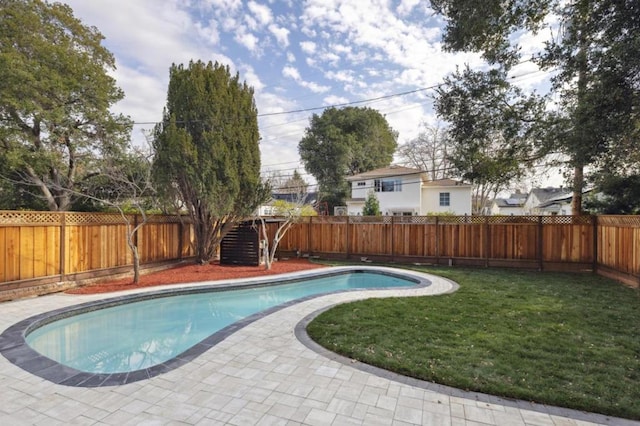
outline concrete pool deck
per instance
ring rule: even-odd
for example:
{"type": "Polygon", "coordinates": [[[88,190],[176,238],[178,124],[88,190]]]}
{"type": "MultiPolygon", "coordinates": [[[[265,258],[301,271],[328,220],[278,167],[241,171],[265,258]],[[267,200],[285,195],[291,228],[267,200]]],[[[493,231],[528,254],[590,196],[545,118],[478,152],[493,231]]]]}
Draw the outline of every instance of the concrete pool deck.
{"type": "MultiPolygon", "coordinates": [[[[297,425],[580,425],[601,424],[640,425],[632,421],[461,391],[396,375],[339,357],[318,347],[304,335],[304,323],[317,312],[338,303],[371,297],[434,295],[453,291],[454,283],[430,275],[431,286],[416,289],[361,291],[326,295],[301,302],[265,316],[237,331],[189,363],[159,376],[125,385],[88,388],[58,385],[27,372],[0,356],[0,425],[102,424],[111,425],[166,424],[297,425]]],[[[0,303],[0,331],[26,318],[52,310],[127,293],[105,295],[72,295],[60,294],[0,303]]],[[[180,286],[198,286],[206,283],[192,283],[180,286]]]]}

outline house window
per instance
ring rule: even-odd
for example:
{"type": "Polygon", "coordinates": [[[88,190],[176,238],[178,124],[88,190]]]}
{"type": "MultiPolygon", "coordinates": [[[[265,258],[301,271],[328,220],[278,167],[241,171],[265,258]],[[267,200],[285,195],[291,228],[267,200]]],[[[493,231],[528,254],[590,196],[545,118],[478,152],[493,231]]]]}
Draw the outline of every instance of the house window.
{"type": "Polygon", "coordinates": [[[439,205],[447,207],[450,206],[450,193],[448,192],[443,192],[439,194],[439,205]]]}
{"type": "Polygon", "coordinates": [[[375,192],[398,192],[402,191],[402,179],[375,179],[374,184],[375,192]]]}

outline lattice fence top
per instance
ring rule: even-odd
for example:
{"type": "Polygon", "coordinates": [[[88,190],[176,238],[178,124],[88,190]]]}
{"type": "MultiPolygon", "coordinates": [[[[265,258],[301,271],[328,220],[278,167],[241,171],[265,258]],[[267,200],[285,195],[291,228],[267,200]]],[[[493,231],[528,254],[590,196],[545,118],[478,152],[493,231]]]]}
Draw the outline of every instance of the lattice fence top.
{"type": "MultiPolygon", "coordinates": [[[[124,224],[124,219],[119,213],[82,213],[70,212],[64,214],[65,225],[94,225],[117,224],[124,224]]],[[[129,220],[133,221],[133,216],[129,216],[129,220]]]]}
{"type": "MultiPolygon", "coordinates": [[[[388,224],[438,224],[442,225],[453,224],[511,224],[518,225],[527,224],[531,225],[546,224],[569,225],[592,225],[594,222],[594,216],[492,216],[473,216],[469,215],[459,216],[453,216],[449,215],[437,216],[432,215],[426,216],[320,216],[305,218],[304,223],[340,223],[361,224],[369,223],[388,224]]],[[[640,216],[637,216],[637,220],[640,221],[640,216]]]]}
{"type": "MultiPolygon", "coordinates": [[[[101,213],[67,212],[31,211],[0,211],[0,226],[60,226],[63,222],[67,225],[95,225],[124,224],[124,218],[118,213],[101,213]]],[[[173,215],[151,215],[147,216],[147,223],[178,223],[181,221],[179,216],[173,215]]],[[[136,215],[125,215],[130,223],[134,223],[136,215]]],[[[181,220],[186,223],[190,223],[190,218],[184,215],[181,220]]],[[[138,222],[143,221],[142,216],[138,215],[138,222]]]]}
{"type": "Polygon", "coordinates": [[[598,216],[598,222],[600,225],[609,226],[632,227],[636,227],[640,228],[640,216],[611,216],[598,216]]]}
{"type": "Polygon", "coordinates": [[[43,211],[0,211],[0,225],[60,225],[62,222],[63,213],[43,211]]]}

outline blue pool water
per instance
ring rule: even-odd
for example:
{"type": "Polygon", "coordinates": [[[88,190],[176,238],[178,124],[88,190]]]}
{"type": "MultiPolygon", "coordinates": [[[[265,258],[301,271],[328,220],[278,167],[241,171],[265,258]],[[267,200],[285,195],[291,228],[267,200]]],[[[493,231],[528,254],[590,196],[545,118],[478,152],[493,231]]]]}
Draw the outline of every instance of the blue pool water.
{"type": "Polygon", "coordinates": [[[413,281],[390,275],[370,272],[358,272],[333,275],[285,284],[219,291],[214,291],[176,295],[123,304],[80,314],[52,322],[34,330],[25,337],[28,345],[41,354],[62,364],[84,372],[95,373],[120,373],[136,371],[158,365],[177,356],[223,328],[251,315],[288,302],[309,296],[353,289],[405,287],[415,285],[413,281]]]}

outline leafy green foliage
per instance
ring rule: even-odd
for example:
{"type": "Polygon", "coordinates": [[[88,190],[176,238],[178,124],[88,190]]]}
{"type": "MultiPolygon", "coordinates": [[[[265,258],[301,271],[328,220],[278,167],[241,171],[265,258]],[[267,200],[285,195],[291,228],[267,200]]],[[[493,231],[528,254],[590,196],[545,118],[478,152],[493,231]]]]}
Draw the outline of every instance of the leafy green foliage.
{"type": "Polygon", "coordinates": [[[232,77],[228,67],[217,64],[199,62],[190,62],[188,66],[176,65],[171,66],[167,102],[162,123],[156,127],[154,145],[156,156],[153,167],[157,189],[168,199],[179,198],[194,222],[197,260],[203,264],[211,260],[221,239],[238,221],[251,215],[260,204],[268,199],[270,189],[260,182],[260,160],[258,123],[252,88],[241,82],[238,74],[232,77]]]}
{"type": "Polygon", "coordinates": [[[593,274],[525,273],[514,271],[411,267],[444,276],[459,283],[461,287],[455,293],[442,296],[372,299],[337,306],[319,315],[307,328],[310,336],[328,349],[357,360],[409,376],[472,391],[635,419],[640,419],[640,356],[640,338],[634,325],[640,322],[640,304],[635,290],[593,274]]]}
{"type": "Polygon", "coordinates": [[[520,178],[533,166],[534,162],[542,157],[549,151],[541,136],[546,118],[545,103],[544,99],[536,95],[527,96],[520,90],[506,81],[506,74],[504,70],[495,69],[485,72],[472,70],[467,66],[462,72],[458,71],[446,79],[446,84],[439,89],[436,104],[437,113],[452,123],[448,131],[450,140],[448,160],[463,179],[474,184],[476,188],[477,207],[483,206],[485,202],[520,178]]]}
{"type": "Polygon", "coordinates": [[[369,192],[365,201],[365,204],[363,208],[362,214],[365,216],[380,216],[381,214],[379,202],[374,191],[369,191],[369,192]]]}
{"type": "Polygon", "coordinates": [[[596,186],[591,195],[586,198],[585,203],[585,208],[590,212],[596,214],[627,214],[636,215],[640,214],[640,175],[622,176],[610,174],[600,176],[596,186]]]}
{"type": "Polygon", "coordinates": [[[587,165],[592,172],[628,166],[629,151],[633,151],[637,166],[639,133],[640,87],[637,82],[640,71],[640,56],[636,54],[640,45],[640,26],[638,2],[629,0],[583,0],[567,2],[556,0],[501,1],[497,0],[432,0],[432,6],[448,20],[444,37],[445,47],[450,50],[469,50],[479,52],[490,62],[509,70],[522,59],[517,41],[527,32],[534,34],[549,25],[548,22],[559,22],[548,31],[553,35],[541,50],[531,57],[541,67],[555,70],[552,91],[557,104],[552,107],[557,113],[556,126],[546,126],[546,139],[554,141],[554,151],[568,156],[567,166],[573,169],[573,212],[580,213],[582,191],[585,183],[584,172],[587,165]]]}
{"type": "Polygon", "coordinates": [[[336,204],[342,206],[349,190],[345,177],[387,166],[391,163],[397,144],[397,132],[391,128],[384,117],[378,111],[368,108],[349,107],[341,109],[328,108],[320,115],[314,114],[298,147],[300,155],[306,170],[314,176],[318,182],[322,199],[328,202],[330,212],[336,204]]]}
{"type": "Polygon", "coordinates": [[[112,114],[108,109],[123,97],[122,91],[116,87],[114,80],[106,71],[115,68],[114,57],[101,44],[103,37],[96,28],[84,26],[74,15],[68,6],[58,3],[51,4],[40,0],[3,0],[0,21],[0,142],[3,167],[2,177],[16,187],[18,191],[40,197],[50,210],[66,210],[71,206],[80,183],[95,171],[95,165],[106,152],[118,152],[126,146],[131,124],[125,117],[112,114]]]}

